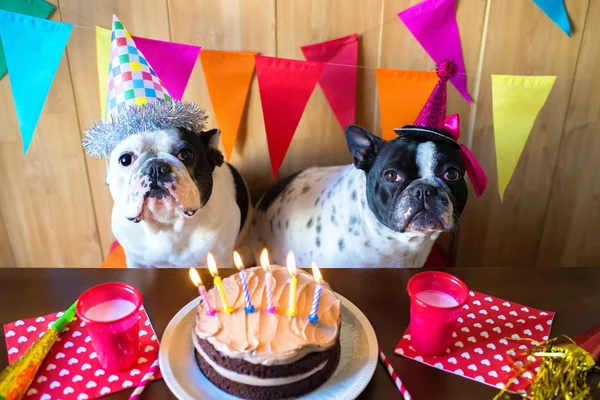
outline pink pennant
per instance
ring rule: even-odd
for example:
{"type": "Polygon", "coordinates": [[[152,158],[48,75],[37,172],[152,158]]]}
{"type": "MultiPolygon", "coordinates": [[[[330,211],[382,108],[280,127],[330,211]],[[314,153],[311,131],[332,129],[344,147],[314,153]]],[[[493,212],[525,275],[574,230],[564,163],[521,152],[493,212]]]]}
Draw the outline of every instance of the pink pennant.
{"type": "Polygon", "coordinates": [[[483,169],[473,153],[464,145],[462,144],[460,145],[461,149],[460,153],[465,164],[465,168],[471,182],[475,191],[477,197],[479,197],[483,194],[486,189],[488,184],[488,180],[486,175],[483,169]]]}
{"type": "Polygon", "coordinates": [[[136,45],[148,61],[156,73],[171,96],[176,99],[181,100],[199,54],[201,47],[197,46],[157,40],[134,36],[133,39],[136,45]]]}
{"type": "Polygon", "coordinates": [[[357,72],[356,66],[358,62],[358,33],[345,37],[301,47],[307,60],[326,63],[321,74],[319,83],[342,129],[355,122],[356,106],[357,72]]]}
{"type": "Polygon", "coordinates": [[[307,103],[318,81],[324,66],[322,62],[310,62],[263,56],[255,56],[256,64],[256,71],[260,93],[262,108],[273,176],[276,180],[278,171],[282,163],[307,103]]]}
{"type": "Polygon", "coordinates": [[[471,99],[467,87],[467,80],[456,15],[456,0],[425,0],[420,3],[399,13],[399,17],[434,61],[438,63],[446,59],[454,61],[458,68],[458,73],[450,80],[462,96],[470,103],[471,99]]]}

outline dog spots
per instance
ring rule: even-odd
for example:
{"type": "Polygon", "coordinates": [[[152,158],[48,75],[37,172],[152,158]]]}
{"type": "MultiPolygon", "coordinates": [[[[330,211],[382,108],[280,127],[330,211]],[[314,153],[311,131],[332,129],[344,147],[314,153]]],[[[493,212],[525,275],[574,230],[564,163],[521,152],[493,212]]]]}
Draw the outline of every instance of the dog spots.
{"type": "Polygon", "coordinates": [[[360,217],[356,215],[352,215],[349,220],[349,226],[353,226],[353,225],[361,223],[360,222],[360,217]]]}
{"type": "Polygon", "coordinates": [[[321,224],[317,224],[316,227],[316,229],[317,233],[321,233],[322,227],[322,225],[321,224]]]}
{"type": "Polygon", "coordinates": [[[302,189],[301,193],[304,194],[310,191],[310,186],[307,184],[305,184],[302,189]]]}
{"type": "Polygon", "coordinates": [[[320,197],[317,197],[316,202],[315,200],[314,206],[317,207],[320,201],[320,197]]]}
{"type": "Polygon", "coordinates": [[[332,190],[329,190],[327,194],[327,199],[330,199],[332,194],[332,190]]]}
{"type": "Polygon", "coordinates": [[[364,198],[362,198],[361,201],[361,208],[364,209],[366,205],[365,202],[364,198]]]}
{"type": "Polygon", "coordinates": [[[352,186],[353,182],[353,178],[351,178],[348,180],[347,187],[349,190],[352,186]]]}
{"type": "Polygon", "coordinates": [[[274,222],[272,218],[269,222],[271,234],[274,238],[275,235],[274,230],[274,222]]]}
{"type": "Polygon", "coordinates": [[[364,247],[369,248],[371,247],[371,242],[368,240],[364,242],[364,247]]]}
{"type": "Polygon", "coordinates": [[[311,218],[310,218],[307,223],[306,226],[306,227],[310,229],[312,227],[313,223],[313,219],[311,218]]]}
{"type": "Polygon", "coordinates": [[[321,241],[319,236],[317,236],[315,242],[316,246],[319,247],[321,246],[321,241]]]}
{"type": "Polygon", "coordinates": [[[388,236],[387,235],[387,240],[390,241],[394,240],[393,239],[392,237],[388,236]]]}
{"type": "Polygon", "coordinates": [[[286,231],[289,227],[289,220],[286,220],[285,227],[286,231]]]}
{"type": "Polygon", "coordinates": [[[277,226],[278,230],[281,230],[281,220],[280,220],[277,222],[277,226]]]}
{"type": "Polygon", "coordinates": [[[354,190],[351,195],[351,200],[356,201],[358,197],[357,195],[357,191],[355,190],[354,190]]]}
{"type": "Polygon", "coordinates": [[[338,247],[340,251],[343,251],[345,247],[345,243],[343,238],[340,238],[338,241],[338,247]]]}

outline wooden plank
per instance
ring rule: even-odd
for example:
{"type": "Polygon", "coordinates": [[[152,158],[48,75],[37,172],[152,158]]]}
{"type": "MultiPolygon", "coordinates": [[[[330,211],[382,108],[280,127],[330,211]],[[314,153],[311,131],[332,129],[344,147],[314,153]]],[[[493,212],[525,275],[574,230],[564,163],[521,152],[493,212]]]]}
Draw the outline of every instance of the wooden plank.
{"type": "Polygon", "coordinates": [[[557,160],[558,146],[562,132],[581,36],[578,28],[583,26],[588,1],[571,0],[565,2],[575,29],[573,37],[569,38],[531,1],[516,2],[492,1],[482,74],[481,89],[472,146],[489,178],[489,189],[482,198],[472,201],[466,210],[458,237],[457,266],[534,266],[542,232],[554,166],[557,160]],[[502,203],[498,196],[492,117],[491,74],[522,75],[558,75],[557,80],[546,104],[540,113],[502,203]]]}
{"type": "MultiPolygon", "coordinates": [[[[400,12],[420,2],[420,0],[385,0],[381,60],[381,68],[430,71],[435,69],[435,64],[397,15],[400,12]]],[[[474,87],[478,78],[477,70],[484,18],[485,0],[464,0],[459,2],[457,10],[457,18],[462,44],[463,55],[468,78],[468,87],[472,96],[474,87]]],[[[458,92],[453,85],[449,83],[448,87],[447,114],[458,113],[462,120],[462,132],[461,142],[465,143],[468,141],[467,124],[470,111],[470,105],[458,92]]],[[[448,233],[441,236],[438,242],[449,255],[453,249],[454,233],[448,233]]],[[[475,200],[474,194],[471,190],[467,209],[475,200]]],[[[381,135],[381,125],[377,124],[377,133],[381,135]]],[[[379,118],[379,108],[377,108],[375,117],[379,118]]]]}
{"type": "MultiPolygon", "coordinates": [[[[277,2],[277,57],[305,60],[300,46],[331,40],[359,32],[359,66],[371,67],[358,69],[357,97],[357,116],[356,123],[372,130],[374,123],[375,72],[373,68],[377,66],[378,43],[382,0],[308,0],[304,1],[285,0],[277,2]]],[[[351,160],[343,132],[320,87],[316,87],[309,101],[279,173],[279,177],[283,178],[293,173],[311,166],[349,164],[351,160]]]]}
{"type": "MultiPolygon", "coordinates": [[[[131,34],[161,40],[170,40],[166,0],[134,0],[123,2],[116,0],[90,0],[83,2],[76,0],[60,0],[63,21],[88,28],[75,27],[67,46],[81,132],[95,121],[101,118],[98,86],[95,29],[96,25],[111,29],[112,17],[115,13],[131,34]]],[[[114,239],[111,228],[111,216],[113,201],[108,188],[104,183],[106,168],[105,160],[85,156],[93,198],[103,255],[106,256],[114,239]]],[[[109,60],[105,60],[108,65],[109,60]]]]}
{"type": "MultiPolygon", "coordinates": [[[[0,98],[3,127],[0,145],[0,174],[3,178],[0,201],[7,231],[9,232],[16,265],[35,267],[62,266],[97,266],[101,260],[100,248],[81,144],[72,87],[66,58],[64,54],[57,72],[27,155],[22,155],[22,144],[15,115],[8,76],[0,81],[0,98]]],[[[51,18],[58,21],[60,15],[56,11],[51,18]]]]}
{"type": "Polygon", "coordinates": [[[600,152],[600,138],[598,132],[600,121],[600,95],[597,89],[600,85],[598,70],[600,63],[600,54],[597,50],[597,38],[600,33],[600,25],[594,22],[600,19],[600,2],[594,0],[590,5],[583,34],[565,126],[557,160],[543,233],[536,265],[542,267],[600,266],[600,249],[597,244],[598,228],[600,221],[600,181],[598,177],[598,161],[597,156],[600,152]]]}
{"type": "Polygon", "coordinates": [[[9,235],[5,225],[4,218],[0,206],[0,267],[15,267],[16,263],[12,249],[9,235]]]}
{"type": "MultiPolygon", "coordinates": [[[[256,51],[268,56],[276,56],[275,35],[275,0],[237,0],[215,1],[205,0],[189,2],[169,0],[172,41],[200,45],[205,49],[218,50],[234,50],[256,51]]],[[[231,163],[238,168],[248,183],[254,201],[258,200],[259,196],[273,184],[259,93],[256,78],[254,78],[251,86],[246,108],[232,157],[231,163]]],[[[200,61],[198,61],[194,69],[184,96],[184,100],[193,101],[206,108],[209,115],[208,128],[217,127],[213,112],[200,61]]]]}

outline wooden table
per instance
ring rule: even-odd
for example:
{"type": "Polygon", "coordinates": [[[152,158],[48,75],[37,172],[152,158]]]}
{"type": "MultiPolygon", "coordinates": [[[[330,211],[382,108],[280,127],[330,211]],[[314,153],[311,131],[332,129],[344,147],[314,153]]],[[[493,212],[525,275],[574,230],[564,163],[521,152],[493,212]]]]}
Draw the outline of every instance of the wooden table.
{"type": "MultiPolygon", "coordinates": [[[[0,325],[22,318],[32,317],[65,309],[86,289],[101,282],[116,281],[128,282],[138,288],[144,296],[146,308],[160,338],[172,316],[198,294],[191,284],[186,270],[166,269],[116,270],[98,269],[8,269],[0,269],[0,325]]],[[[413,396],[416,400],[491,399],[497,391],[485,385],[438,370],[393,354],[393,349],[409,323],[409,299],[405,289],[409,278],[420,270],[396,269],[323,269],[324,277],[336,291],[350,300],[364,312],[373,326],[381,347],[413,396]]],[[[576,335],[600,322],[600,269],[567,268],[557,269],[514,268],[457,268],[450,271],[463,280],[471,289],[533,307],[557,312],[551,336],[561,334],[576,335]]],[[[399,397],[394,385],[382,366],[378,365],[372,380],[359,399],[386,399],[399,397]]],[[[149,385],[143,396],[145,400],[174,398],[162,380],[149,385]]],[[[3,330],[0,330],[0,369],[8,363],[3,330]]],[[[111,399],[126,399],[130,391],[124,391],[106,398],[111,399]]],[[[223,277],[232,274],[235,270],[222,270],[223,277]]],[[[210,282],[207,271],[202,271],[203,278],[210,282]]]]}

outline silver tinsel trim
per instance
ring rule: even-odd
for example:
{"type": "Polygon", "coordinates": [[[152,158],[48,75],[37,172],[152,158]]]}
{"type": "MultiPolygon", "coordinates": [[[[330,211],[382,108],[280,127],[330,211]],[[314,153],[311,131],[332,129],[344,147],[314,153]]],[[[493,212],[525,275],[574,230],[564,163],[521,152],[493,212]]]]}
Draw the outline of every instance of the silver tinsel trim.
{"type": "Polygon", "coordinates": [[[167,101],[160,100],[140,106],[130,107],[115,114],[107,121],[97,121],[84,132],[83,146],[90,156],[101,158],[106,156],[123,140],[131,135],[146,131],[153,131],[172,128],[181,128],[189,130],[199,135],[206,125],[207,116],[204,110],[199,108],[195,103],[182,102],[177,100],[167,101]]]}

